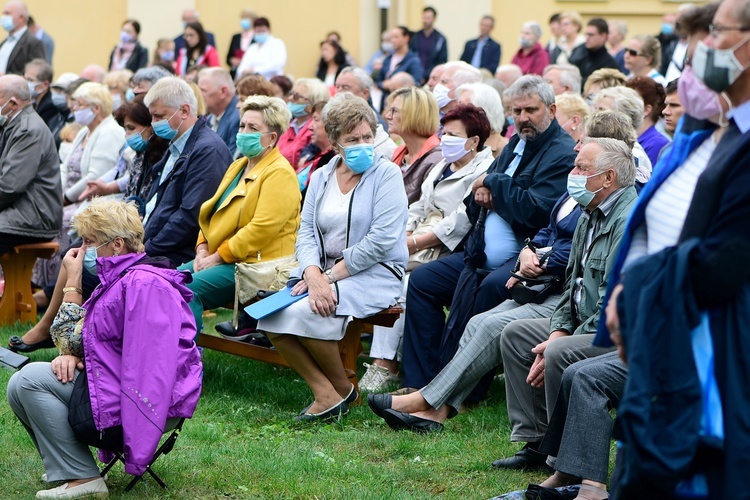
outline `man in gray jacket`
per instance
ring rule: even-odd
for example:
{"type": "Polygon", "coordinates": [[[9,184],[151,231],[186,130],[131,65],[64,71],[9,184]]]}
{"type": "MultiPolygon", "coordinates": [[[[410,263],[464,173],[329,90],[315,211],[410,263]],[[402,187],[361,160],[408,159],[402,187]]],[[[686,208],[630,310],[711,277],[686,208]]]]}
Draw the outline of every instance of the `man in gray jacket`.
{"type": "Polygon", "coordinates": [[[60,231],[62,224],[62,200],[59,161],[53,137],[49,129],[31,106],[28,84],[23,78],[15,75],[0,76],[0,255],[5,254],[17,245],[52,240],[60,231]]]}

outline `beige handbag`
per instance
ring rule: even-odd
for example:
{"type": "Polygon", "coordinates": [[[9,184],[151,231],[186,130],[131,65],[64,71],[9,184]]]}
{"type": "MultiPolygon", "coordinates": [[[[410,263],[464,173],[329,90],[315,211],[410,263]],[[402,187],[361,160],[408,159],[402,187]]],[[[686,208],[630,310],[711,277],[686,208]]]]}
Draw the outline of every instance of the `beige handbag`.
{"type": "MultiPolygon", "coordinates": [[[[407,264],[407,272],[411,271],[423,264],[436,260],[440,257],[443,246],[440,245],[422,250],[410,255],[407,264]]],[[[435,210],[422,219],[412,233],[412,237],[428,233],[443,219],[443,215],[441,211],[435,210]]]]}
{"type": "Polygon", "coordinates": [[[240,305],[245,305],[256,298],[259,290],[279,291],[285,287],[292,269],[298,266],[295,254],[280,258],[266,261],[247,263],[236,263],[235,268],[235,302],[234,307],[235,324],[240,305]]]}

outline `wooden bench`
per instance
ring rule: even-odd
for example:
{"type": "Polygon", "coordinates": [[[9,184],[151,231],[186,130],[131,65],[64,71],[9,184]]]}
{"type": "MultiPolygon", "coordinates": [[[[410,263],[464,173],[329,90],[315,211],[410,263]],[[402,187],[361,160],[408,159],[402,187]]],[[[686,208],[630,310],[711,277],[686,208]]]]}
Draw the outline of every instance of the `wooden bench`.
{"type": "MultiPolygon", "coordinates": [[[[388,327],[392,327],[395,322],[403,311],[401,307],[393,307],[366,318],[355,318],[348,325],[344,337],[339,343],[339,349],[343,364],[348,377],[359,392],[356,370],[357,358],[361,351],[360,335],[364,332],[370,330],[372,325],[388,327]]],[[[291,367],[276,349],[223,338],[215,334],[201,333],[197,343],[201,347],[244,357],[280,366],[291,367]]]]}
{"type": "Polygon", "coordinates": [[[5,285],[3,294],[0,300],[0,325],[4,326],[13,324],[17,321],[25,322],[29,321],[36,322],[37,318],[37,307],[32,295],[31,280],[33,268],[38,258],[47,259],[53,256],[59,249],[58,243],[50,242],[15,246],[13,250],[0,258],[0,264],[4,273],[5,285]]]}

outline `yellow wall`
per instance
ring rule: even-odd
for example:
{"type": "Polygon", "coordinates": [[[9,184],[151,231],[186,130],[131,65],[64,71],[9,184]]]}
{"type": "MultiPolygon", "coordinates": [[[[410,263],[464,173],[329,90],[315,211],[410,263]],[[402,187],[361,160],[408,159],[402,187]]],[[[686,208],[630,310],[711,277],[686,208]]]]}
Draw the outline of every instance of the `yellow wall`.
{"type": "MultiPolygon", "coordinates": [[[[137,18],[143,26],[141,39],[152,55],[157,38],[174,37],[181,31],[181,9],[194,6],[199,9],[204,26],[216,35],[219,52],[223,61],[233,34],[239,31],[239,11],[250,6],[259,14],[269,18],[274,35],[285,40],[289,55],[286,71],[296,77],[313,76],[319,57],[319,43],[328,31],[335,30],[341,32],[343,45],[363,65],[378,48],[380,18],[376,0],[228,0],[26,0],[30,11],[40,25],[50,32],[56,43],[54,64],[56,75],[66,71],[79,72],[89,62],[107,66],[110,51],[117,42],[122,22],[129,17],[137,18]]],[[[434,5],[439,13],[437,27],[449,37],[450,58],[459,58],[466,40],[477,37],[480,16],[490,13],[496,17],[496,26],[493,36],[503,44],[503,63],[509,62],[517,47],[518,33],[523,22],[535,18],[545,29],[544,42],[548,39],[546,22],[551,13],[566,10],[578,10],[586,19],[597,16],[624,19],[629,25],[631,33],[658,33],[661,15],[667,12],[674,12],[680,3],[660,0],[563,1],[559,0],[529,0],[525,2],[501,0],[392,0],[388,18],[390,27],[402,24],[414,29],[421,29],[421,10],[426,5],[434,5]]]]}

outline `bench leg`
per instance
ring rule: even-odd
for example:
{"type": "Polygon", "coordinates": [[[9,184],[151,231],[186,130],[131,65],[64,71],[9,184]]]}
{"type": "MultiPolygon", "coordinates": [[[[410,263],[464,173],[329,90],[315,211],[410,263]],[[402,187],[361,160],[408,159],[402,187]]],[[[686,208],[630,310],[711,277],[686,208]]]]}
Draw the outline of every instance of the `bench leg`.
{"type": "Polygon", "coordinates": [[[17,321],[24,322],[36,322],[36,316],[37,310],[30,281],[33,267],[38,255],[31,253],[14,256],[12,263],[6,260],[2,261],[5,277],[5,287],[0,305],[0,325],[10,325],[17,321]]]}
{"type": "MultiPolygon", "coordinates": [[[[339,349],[343,365],[348,378],[354,385],[357,392],[359,392],[358,381],[356,373],[357,364],[357,360],[361,350],[360,336],[364,326],[362,322],[358,319],[354,319],[348,324],[344,338],[339,343],[339,349]]],[[[356,404],[362,404],[360,398],[356,404]]]]}

